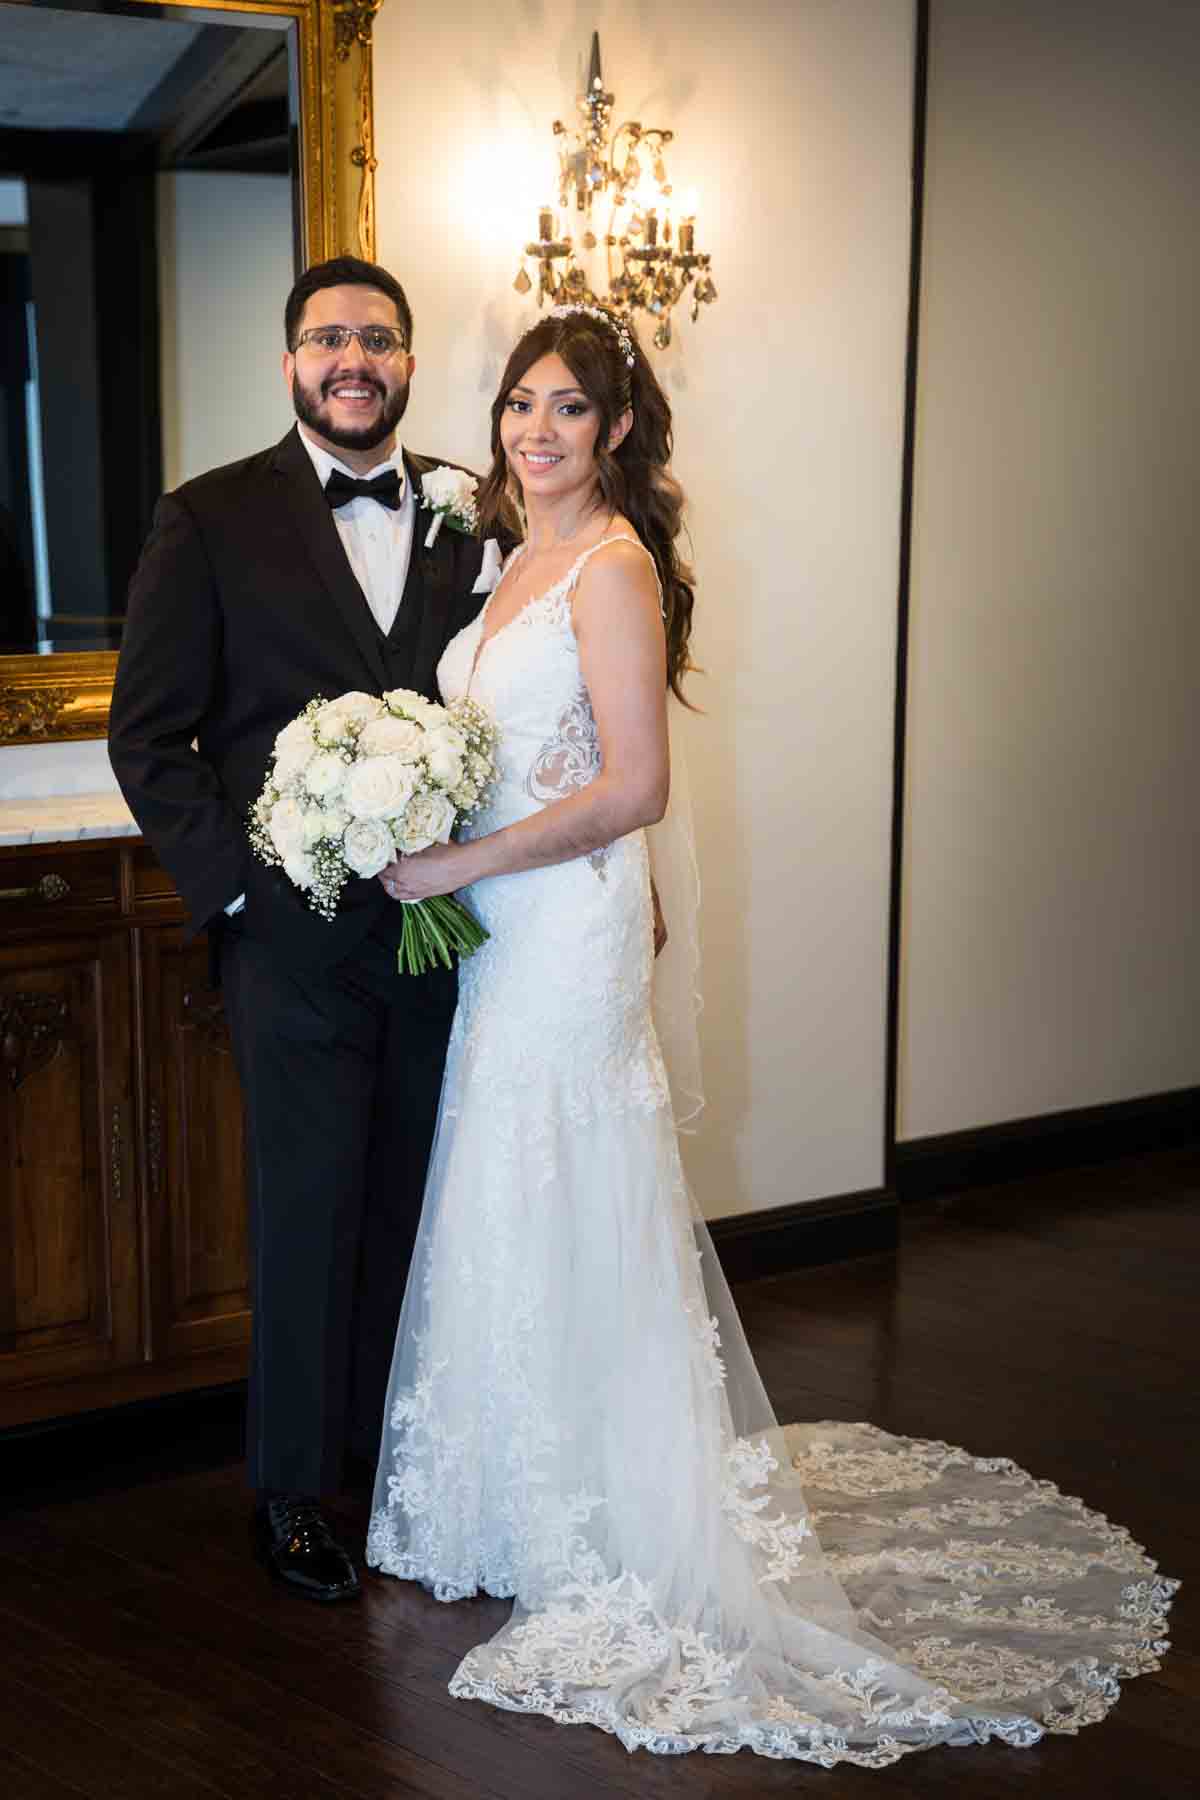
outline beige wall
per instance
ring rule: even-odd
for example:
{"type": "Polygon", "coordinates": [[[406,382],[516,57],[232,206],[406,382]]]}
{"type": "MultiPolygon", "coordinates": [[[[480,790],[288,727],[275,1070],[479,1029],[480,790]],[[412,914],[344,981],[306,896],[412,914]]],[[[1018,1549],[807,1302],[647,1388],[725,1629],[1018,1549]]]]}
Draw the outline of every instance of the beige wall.
{"type": "Polygon", "coordinates": [[[283,346],[282,305],[294,278],[290,179],[286,176],[190,172],[160,174],[158,185],[163,456],[164,490],[209,469],[250,454],[277,440],[292,422],[292,410],[279,370],[283,346]]]}
{"type": "Polygon", "coordinates": [[[1200,151],[1200,9],[1154,0],[1132,7],[1120,0],[975,0],[967,7],[934,0],[931,56],[911,629],[900,1137],[908,1138],[1182,1087],[1200,1081],[1197,787],[1200,780],[1200,509],[1197,505],[1197,401],[1200,397],[1200,233],[1195,212],[1200,151]]]}
{"type": "Polygon", "coordinates": [[[908,3],[670,0],[651,10],[627,0],[568,15],[510,0],[466,0],[449,10],[385,6],[375,24],[379,254],[407,283],[417,318],[418,372],[405,436],[417,450],[483,462],[487,414],[506,350],[533,312],[510,286],[554,167],[553,117],[570,117],[593,23],[600,28],[607,85],[617,93],[619,115],[675,128],[671,171],[680,188],[699,188],[703,243],[714,251],[720,300],[694,329],[686,318],[662,367],[677,420],[677,469],[690,494],[698,590],[697,656],[709,672],[693,689],[707,716],[687,723],[705,889],[705,1049],[711,1108],[701,1137],[688,1147],[692,1174],[710,1216],[876,1187],[882,1178],[886,939],[898,515],[909,214],[912,10],[908,3]]]}

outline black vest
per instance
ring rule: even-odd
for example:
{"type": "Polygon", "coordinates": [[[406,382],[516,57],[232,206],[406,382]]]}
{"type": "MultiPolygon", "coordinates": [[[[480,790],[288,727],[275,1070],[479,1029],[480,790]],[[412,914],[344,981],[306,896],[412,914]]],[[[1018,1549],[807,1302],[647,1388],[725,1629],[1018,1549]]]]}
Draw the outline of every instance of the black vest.
{"type": "Polygon", "coordinates": [[[421,540],[421,517],[418,511],[414,520],[413,541],[403,593],[390,631],[384,636],[371,614],[373,624],[380,643],[388,678],[388,688],[413,686],[413,674],[424,613],[425,590],[424,563],[421,540]]]}

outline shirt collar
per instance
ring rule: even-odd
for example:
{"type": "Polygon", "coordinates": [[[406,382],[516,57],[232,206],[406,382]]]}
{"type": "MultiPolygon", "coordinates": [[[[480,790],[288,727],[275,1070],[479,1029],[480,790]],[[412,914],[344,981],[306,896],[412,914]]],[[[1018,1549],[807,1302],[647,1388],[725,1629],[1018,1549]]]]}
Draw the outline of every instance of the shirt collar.
{"type": "MultiPolygon", "coordinates": [[[[350,468],[342,461],[313,441],[304,425],[300,423],[298,427],[298,435],[312,462],[322,488],[326,485],[332,470],[337,469],[354,479],[359,479],[358,472],[350,468]]],[[[370,479],[388,470],[395,469],[399,476],[401,484],[401,498],[406,498],[407,478],[401,443],[397,442],[393,454],[369,470],[363,479],[370,479]]]]}

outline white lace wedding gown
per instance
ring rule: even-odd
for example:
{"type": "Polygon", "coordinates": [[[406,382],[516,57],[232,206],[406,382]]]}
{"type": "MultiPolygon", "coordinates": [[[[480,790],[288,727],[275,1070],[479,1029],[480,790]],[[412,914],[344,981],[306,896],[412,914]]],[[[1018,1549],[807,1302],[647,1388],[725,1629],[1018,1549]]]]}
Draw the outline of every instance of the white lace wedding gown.
{"type": "MultiPolygon", "coordinates": [[[[1156,1667],[1173,1588],[1125,1531],[1009,1463],[851,1423],[779,1428],[759,1380],[708,1236],[684,1183],[666,1077],[651,1016],[652,929],[646,837],[640,830],[578,861],[477,883],[469,899],[492,936],[464,966],[424,1210],[398,1336],[366,1559],[449,1602],[481,1591],[515,1599],[510,1623],[461,1661],[451,1693],[611,1731],[629,1750],[733,1752],[880,1767],[919,1747],[1000,1739],[1017,1746],[1103,1717],[1123,1677],[1156,1667]]],[[[571,594],[584,560],[479,647],[488,609],[449,644],[438,673],[447,700],[471,688],[500,725],[500,781],[474,832],[492,831],[589,782],[600,767],[598,742],[571,627],[571,594]]]]}

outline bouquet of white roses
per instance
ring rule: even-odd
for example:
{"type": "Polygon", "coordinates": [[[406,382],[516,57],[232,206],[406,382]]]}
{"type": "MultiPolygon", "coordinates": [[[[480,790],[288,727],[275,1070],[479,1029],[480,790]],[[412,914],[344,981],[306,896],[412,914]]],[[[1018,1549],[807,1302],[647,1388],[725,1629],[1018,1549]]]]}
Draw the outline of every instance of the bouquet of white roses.
{"type": "MultiPolygon", "coordinates": [[[[379,698],[357,691],[329,702],[316,698],[278,734],[263,789],[251,813],[250,836],[256,855],[282,870],[321,916],[332,920],[342,888],[351,875],[374,878],[395,857],[448,841],[458,821],[478,808],[495,774],[495,727],[484,709],[468,697],[443,707],[410,690],[396,689],[379,698]]],[[[421,973],[438,962],[450,968],[453,954],[470,955],[488,935],[461,903],[446,895],[404,905],[399,972],[421,973]]]]}

